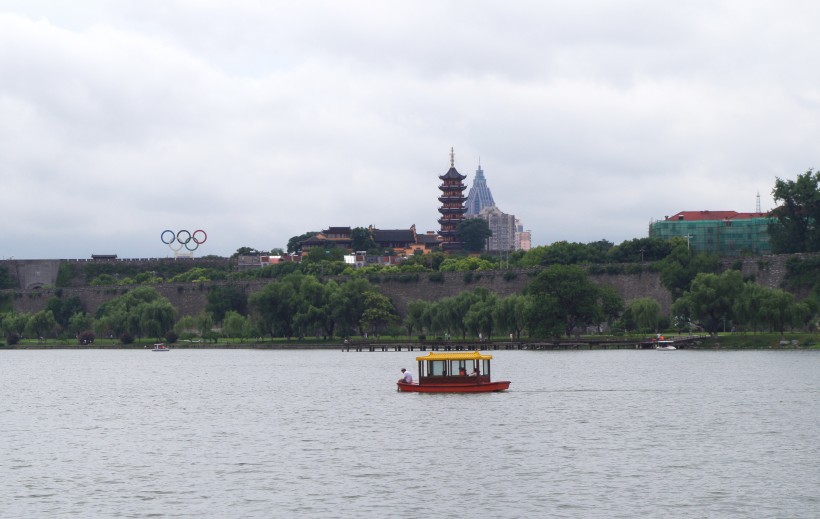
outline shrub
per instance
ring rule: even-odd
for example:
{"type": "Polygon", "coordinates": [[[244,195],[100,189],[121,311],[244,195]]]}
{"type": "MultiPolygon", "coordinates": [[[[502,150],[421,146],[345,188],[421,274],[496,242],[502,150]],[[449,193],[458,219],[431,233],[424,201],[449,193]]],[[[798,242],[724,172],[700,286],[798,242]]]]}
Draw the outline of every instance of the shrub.
{"type": "Polygon", "coordinates": [[[93,344],[95,340],[95,334],[91,331],[84,331],[79,333],[77,337],[78,343],[82,345],[93,344]]]}
{"type": "Polygon", "coordinates": [[[126,332],[122,334],[121,334],[119,338],[120,342],[123,344],[131,344],[135,341],[132,335],[126,332]]]}
{"type": "Polygon", "coordinates": [[[178,335],[175,331],[171,330],[165,334],[166,343],[167,342],[171,344],[176,343],[178,339],[178,335]]]}
{"type": "Polygon", "coordinates": [[[9,333],[6,337],[6,341],[9,346],[12,346],[18,344],[20,340],[20,336],[18,334],[11,332],[13,333],[9,333]]]}
{"type": "Polygon", "coordinates": [[[444,281],[444,277],[443,273],[439,272],[435,272],[430,274],[428,278],[430,282],[441,283],[445,282],[444,281]]]}

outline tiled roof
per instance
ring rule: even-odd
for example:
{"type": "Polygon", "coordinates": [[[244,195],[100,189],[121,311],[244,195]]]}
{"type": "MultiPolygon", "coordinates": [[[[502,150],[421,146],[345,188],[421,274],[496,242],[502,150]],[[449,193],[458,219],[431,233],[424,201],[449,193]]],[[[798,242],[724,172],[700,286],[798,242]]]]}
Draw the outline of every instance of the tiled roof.
{"type": "Polygon", "coordinates": [[[424,244],[433,243],[437,243],[442,240],[439,235],[433,234],[434,235],[426,234],[417,234],[417,242],[424,244]]]}
{"type": "Polygon", "coordinates": [[[682,211],[672,216],[665,217],[665,220],[678,220],[689,221],[712,220],[729,220],[738,219],[761,218],[768,216],[764,213],[741,213],[734,211],[717,211],[704,210],[700,211],[682,211]]]}
{"type": "Polygon", "coordinates": [[[325,234],[345,234],[350,235],[352,231],[350,226],[346,227],[330,227],[326,230],[322,232],[325,234]]]}
{"type": "Polygon", "coordinates": [[[466,175],[462,175],[454,168],[456,167],[451,167],[447,172],[447,173],[438,177],[442,180],[453,179],[462,180],[466,179],[466,175]]]}
{"type": "Polygon", "coordinates": [[[408,229],[388,230],[373,229],[373,238],[376,243],[390,242],[394,243],[399,242],[403,242],[414,243],[414,235],[413,231],[408,229]]]}

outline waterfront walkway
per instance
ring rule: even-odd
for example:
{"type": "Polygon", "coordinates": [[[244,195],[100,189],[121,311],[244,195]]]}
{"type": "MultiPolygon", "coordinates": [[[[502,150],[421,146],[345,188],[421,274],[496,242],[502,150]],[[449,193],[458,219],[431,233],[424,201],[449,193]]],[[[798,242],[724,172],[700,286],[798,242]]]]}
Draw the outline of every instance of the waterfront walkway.
{"type": "MultiPolygon", "coordinates": [[[[380,343],[376,341],[352,341],[342,344],[342,351],[365,352],[390,351],[464,351],[487,350],[584,350],[607,349],[654,349],[657,344],[656,339],[648,339],[605,338],[603,339],[558,339],[546,341],[476,341],[472,342],[456,341],[425,341],[402,343],[380,343]]],[[[702,335],[666,336],[667,344],[671,344],[677,349],[683,349],[698,343],[708,336],[702,335]]]]}

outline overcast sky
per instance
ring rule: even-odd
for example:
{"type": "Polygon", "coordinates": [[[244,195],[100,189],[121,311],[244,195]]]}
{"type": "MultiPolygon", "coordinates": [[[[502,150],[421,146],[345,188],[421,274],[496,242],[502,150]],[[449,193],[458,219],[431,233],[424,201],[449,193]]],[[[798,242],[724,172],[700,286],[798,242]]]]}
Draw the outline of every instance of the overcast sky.
{"type": "Polygon", "coordinates": [[[564,240],[584,243],[604,239],[617,243],[647,235],[648,223],[683,210],[755,211],[758,192],[763,211],[773,208],[771,193],[776,178],[793,179],[815,165],[820,138],[820,3],[813,1],[441,1],[374,1],[76,0],[69,2],[0,0],[0,258],[88,258],[92,254],[116,254],[120,257],[165,257],[173,254],[160,240],[163,230],[205,230],[208,238],[195,255],[230,255],[243,245],[263,250],[285,246],[290,237],[335,226],[438,230],[439,178],[449,167],[449,148],[455,148],[455,164],[471,186],[479,160],[498,208],[519,218],[538,246],[564,240]]]}

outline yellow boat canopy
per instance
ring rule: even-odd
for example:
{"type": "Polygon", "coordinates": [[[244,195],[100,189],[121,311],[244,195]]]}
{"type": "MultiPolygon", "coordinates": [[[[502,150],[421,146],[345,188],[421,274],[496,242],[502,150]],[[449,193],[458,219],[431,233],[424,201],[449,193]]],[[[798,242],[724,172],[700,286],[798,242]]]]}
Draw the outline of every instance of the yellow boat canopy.
{"type": "Polygon", "coordinates": [[[478,351],[472,352],[429,352],[428,355],[416,357],[416,361],[422,361],[441,360],[445,361],[450,360],[491,360],[493,355],[483,354],[478,351]]]}

